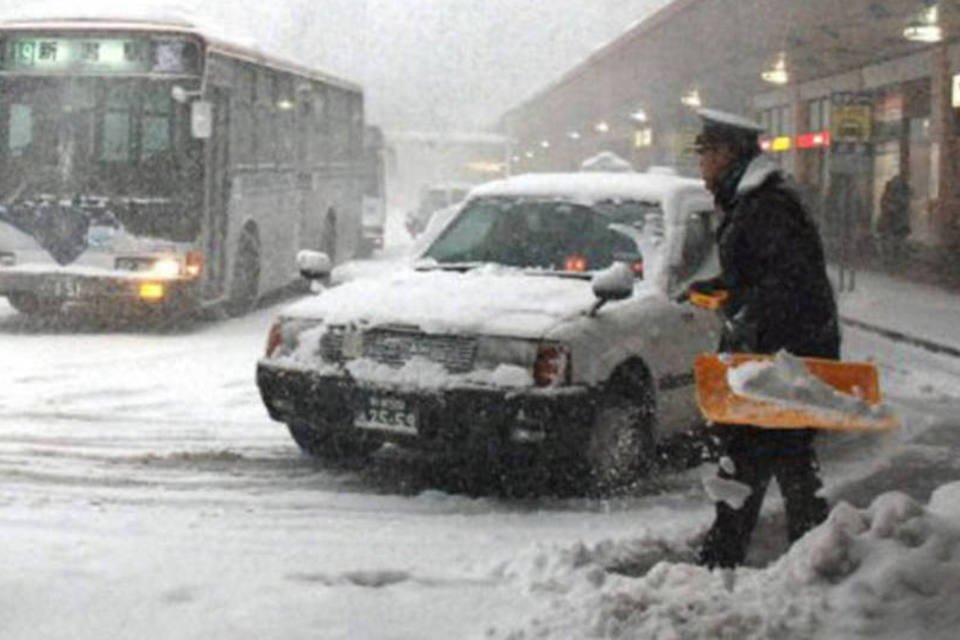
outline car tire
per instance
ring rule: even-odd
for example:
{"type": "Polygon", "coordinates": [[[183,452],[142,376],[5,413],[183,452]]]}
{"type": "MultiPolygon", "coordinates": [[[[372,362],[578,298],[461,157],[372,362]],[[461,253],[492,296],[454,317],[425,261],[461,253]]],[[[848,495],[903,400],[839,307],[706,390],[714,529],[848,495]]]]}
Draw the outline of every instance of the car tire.
{"type": "Polygon", "coordinates": [[[338,428],[320,426],[304,422],[292,422],[287,425],[292,438],[303,452],[313,457],[329,461],[334,461],[366,458],[378,450],[384,444],[384,438],[379,434],[356,431],[338,428]]]}
{"type": "Polygon", "coordinates": [[[626,369],[619,373],[609,382],[598,400],[590,427],[588,439],[583,451],[583,460],[588,476],[590,489],[601,494],[606,494],[628,485],[636,479],[647,475],[652,471],[656,457],[656,443],[654,434],[655,404],[652,387],[646,373],[633,369],[626,369]]]}
{"type": "Polygon", "coordinates": [[[58,300],[41,298],[34,293],[26,292],[9,293],[7,297],[9,304],[18,312],[22,314],[31,316],[50,315],[55,315],[61,310],[62,304],[58,300]]]}
{"type": "Polygon", "coordinates": [[[233,267],[233,274],[227,306],[227,311],[230,316],[235,317],[243,315],[253,310],[256,304],[259,290],[260,268],[260,260],[259,243],[253,233],[245,232],[241,237],[238,245],[236,258],[233,267]]]}

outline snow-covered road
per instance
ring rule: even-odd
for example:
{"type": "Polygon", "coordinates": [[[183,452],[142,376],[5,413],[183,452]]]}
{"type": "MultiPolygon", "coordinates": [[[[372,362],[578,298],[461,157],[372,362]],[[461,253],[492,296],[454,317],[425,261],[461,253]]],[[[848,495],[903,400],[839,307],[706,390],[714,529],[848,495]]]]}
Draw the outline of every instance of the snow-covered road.
{"type": "MultiPolygon", "coordinates": [[[[638,495],[611,501],[571,500],[508,501],[446,494],[426,484],[416,461],[385,455],[370,470],[326,469],[300,456],[284,428],[268,419],[254,385],[254,367],[275,309],[265,309],[244,318],[161,333],[74,332],[27,325],[0,301],[0,613],[0,638],[375,638],[583,637],[582,618],[593,620],[591,598],[578,596],[577,568],[653,548],[681,552],[709,523],[713,510],[699,482],[707,467],[669,478],[656,495],[638,495]]],[[[934,487],[960,478],[960,361],[896,345],[866,333],[847,331],[848,356],[878,358],[893,399],[909,419],[903,433],[883,439],[832,438],[825,445],[825,475],[831,496],[865,508],[878,493],[898,488],[925,503],[934,487]]],[[[763,566],[783,551],[778,499],[769,499],[752,561],[763,566]]]]}

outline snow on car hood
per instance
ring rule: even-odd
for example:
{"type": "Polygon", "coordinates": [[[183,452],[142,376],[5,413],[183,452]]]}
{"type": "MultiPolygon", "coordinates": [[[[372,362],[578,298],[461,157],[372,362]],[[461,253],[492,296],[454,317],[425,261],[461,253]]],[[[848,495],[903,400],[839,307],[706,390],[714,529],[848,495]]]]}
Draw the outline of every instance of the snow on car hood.
{"type": "Polygon", "coordinates": [[[589,280],[538,274],[521,270],[490,265],[462,273],[450,271],[403,271],[393,276],[355,281],[325,291],[315,298],[302,301],[286,309],[283,316],[295,318],[321,318],[328,324],[362,323],[371,326],[386,324],[414,325],[429,333],[466,333],[523,337],[539,337],[559,322],[587,311],[595,300],[589,280]]]}

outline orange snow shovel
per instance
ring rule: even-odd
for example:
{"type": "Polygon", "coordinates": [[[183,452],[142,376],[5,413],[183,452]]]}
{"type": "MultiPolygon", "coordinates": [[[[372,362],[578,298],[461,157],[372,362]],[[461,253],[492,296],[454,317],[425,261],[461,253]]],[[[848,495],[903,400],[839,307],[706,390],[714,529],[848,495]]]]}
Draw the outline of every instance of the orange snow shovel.
{"type": "MultiPolygon", "coordinates": [[[[730,370],[748,363],[766,363],[775,360],[773,355],[739,354],[702,354],[697,357],[694,370],[699,408],[706,419],[716,424],[741,424],[780,429],[811,428],[852,431],[884,431],[897,428],[900,424],[895,415],[883,409],[877,369],[872,363],[846,362],[816,358],[799,358],[810,375],[853,401],[841,404],[839,408],[813,406],[788,398],[747,396],[734,392],[728,376],[730,370]]],[[[689,296],[692,303],[705,308],[719,309],[726,300],[726,292],[717,292],[722,295],[699,294],[689,296]]]]}

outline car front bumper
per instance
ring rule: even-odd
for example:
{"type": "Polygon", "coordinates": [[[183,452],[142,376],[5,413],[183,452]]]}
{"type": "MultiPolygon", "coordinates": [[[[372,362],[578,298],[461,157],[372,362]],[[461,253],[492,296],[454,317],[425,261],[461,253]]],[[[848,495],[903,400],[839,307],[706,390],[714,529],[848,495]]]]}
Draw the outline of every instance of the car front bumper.
{"type": "Polygon", "coordinates": [[[271,417],[280,422],[304,421],[342,428],[357,428],[358,415],[369,409],[372,400],[378,402],[386,399],[414,417],[415,429],[410,424],[384,428],[372,427],[393,441],[429,449],[460,449],[464,447],[538,446],[551,443],[573,448],[583,441],[594,409],[587,387],[566,388],[558,394],[536,389],[448,388],[419,390],[381,388],[364,385],[344,376],[326,376],[314,371],[287,368],[262,360],[257,367],[257,381],[261,396],[271,417]]]}

